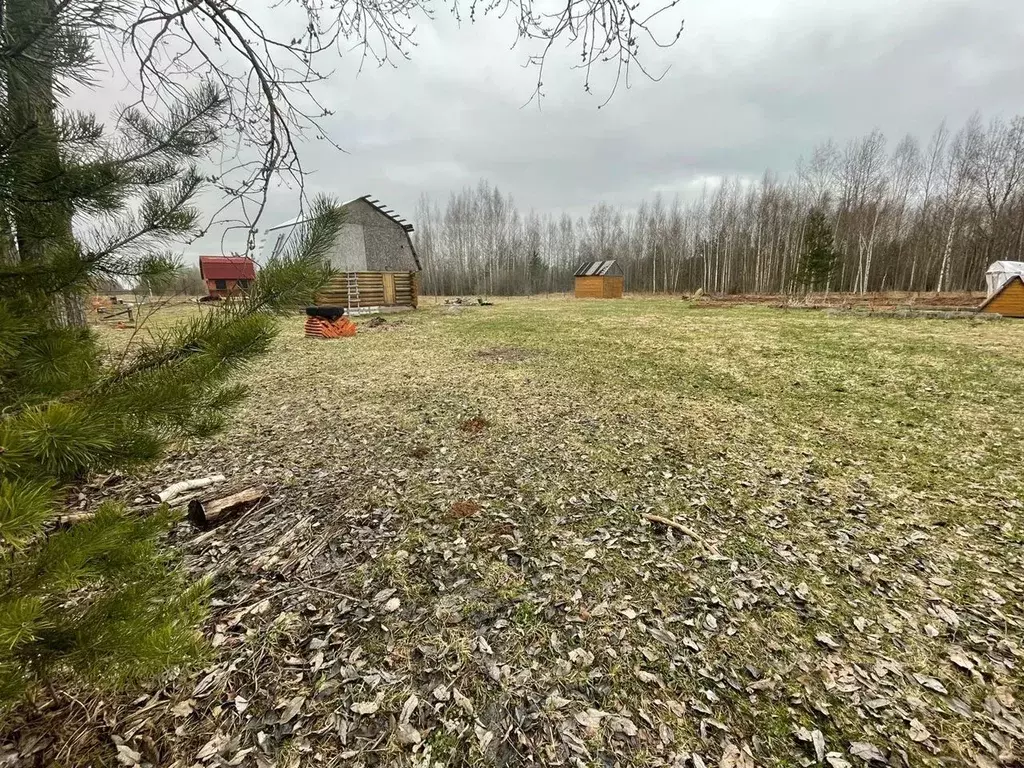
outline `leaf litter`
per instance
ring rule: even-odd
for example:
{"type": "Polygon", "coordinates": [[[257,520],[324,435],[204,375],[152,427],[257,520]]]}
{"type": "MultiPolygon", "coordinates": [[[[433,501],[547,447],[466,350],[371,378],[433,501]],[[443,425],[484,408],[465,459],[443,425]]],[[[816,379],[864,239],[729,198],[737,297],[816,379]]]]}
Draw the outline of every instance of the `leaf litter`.
{"type": "Polygon", "coordinates": [[[1024,357],[1024,330],[754,310],[693,310],[670,301],[592,303],[504,301],[491,315],[419,312],[387,333],[313,346],[291,328],[248,382],[260,392],[223,436],[180,451],[149,474],[83,489],[91,505],[111,495],[141,497],[174,481],[221,472],[239,486],[255,481],[272,490],[271,504],[203,534],[180,524],[170,538],[192,572],[212,578],[214,598],[206,630],[216,646],[210,663],[123,698],[54,690],[3,726],[0,755],[11,764],[256,765],[520,765],[725,766],[1006,765],[1022,759],[1022,527],[1021,430],[1001,409],[1024,357]],[[535,354],[494,366],[518,345],[526,322],[535,354]],[[795,369],[802,371],[799,392],[786,383],[795,369]]]}

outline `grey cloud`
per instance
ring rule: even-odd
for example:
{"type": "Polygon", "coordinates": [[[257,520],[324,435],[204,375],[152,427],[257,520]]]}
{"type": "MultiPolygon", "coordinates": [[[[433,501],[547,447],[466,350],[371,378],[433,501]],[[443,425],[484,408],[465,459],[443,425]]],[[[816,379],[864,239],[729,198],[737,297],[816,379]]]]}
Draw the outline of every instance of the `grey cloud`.
{"type": "MultiPolygon", "coordinates": [[[[977,109],[987,117],[1020,111],[1019,85],[1024,79],[1024,5],[1016,0],[810,3],[729,1],[687,8],[687,31],[672,50],[648,49],[653,72],[670,67],[659,84],[638,79],[599,111],[607,80],[598,80],[594,95],[582,93],[580,73],[569,70],[571,50],[550,61],[543,107],[521,106],[531,94],[535,72],[521,68],[526,52],[509,50],[509,26],[493,20],[460,30],[444,19],[423,32],[412,59],[394,68],[368,69],[355,79],[353,61],[343,61],[324,95],[338,110],[325,124],[332,138],[349,151],[342,155],[315,141],[304,148],[309,190],[332,192],[342,199],[371,192],[409,218],[422,192],[443,201],[449,192],[484,178],[515,196],[522,207],[577,211],[601,200],[630,207],[656,191],[692,193],[701,178],[729,176],[759,177],[766,168],[790,173],[798,157],[829,137],[842,141],[878,127],[894,140],[909,131],[925,140],[943,117],[956,125],[977,109]]],[[[294,190],[275,190],[263,226],[292,216],[298,199],[294,190]]],[[[188,249],[193,253],[220,247],[213,235],[188,249]]]]}

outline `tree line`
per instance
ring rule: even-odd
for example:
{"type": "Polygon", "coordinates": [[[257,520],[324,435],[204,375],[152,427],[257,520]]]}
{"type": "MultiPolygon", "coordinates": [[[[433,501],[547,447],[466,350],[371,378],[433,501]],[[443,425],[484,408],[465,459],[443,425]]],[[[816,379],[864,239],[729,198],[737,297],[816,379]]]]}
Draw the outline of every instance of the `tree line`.
{"type": "Polygon", "coordinates": [[[699,195],[668,200],[659,194],[629,210],[598,202],[585,217],[521,212],[513,198],[484,182],[451,195],[445,204],[424,196],[418,204],[416,246],[424,264],[424,293],[525,294],[569,290],[574,269],[585,261],[616,259],[626,274],[627,290],[660,292],[789,293],[815,289],[862,293],[870,291],[958,291],[983,289],[985,267],[995,260],[1020,260],[1024,251],[1024,116],[987,121],[975,114],[955,131],[943,123],[924,141],[910,134],[892,143],[878,130],[841,144],[829,139],[797,162],[795,173],[783,176],[768,169],[760,179],[732,178],[705,184],[699,195]]]}

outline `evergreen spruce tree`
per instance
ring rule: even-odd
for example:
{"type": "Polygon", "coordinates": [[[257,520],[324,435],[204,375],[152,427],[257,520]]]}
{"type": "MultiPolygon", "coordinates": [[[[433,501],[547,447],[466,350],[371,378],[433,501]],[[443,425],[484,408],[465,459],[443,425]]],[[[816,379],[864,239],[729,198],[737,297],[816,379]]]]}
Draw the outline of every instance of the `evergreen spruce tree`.
{"type": "Polygon", "coordinates": [[[839,255],[834,246],[834,236],[826,213],[821,207],[813,207],[809,212],[805,223],[802,252],[797,272],[797,279],[800,285],[807,290],[820,289],[827,285],[838,261],[839,255]]]}
{"type": "Polygon", "coordinates": [[[215,312],[200,314],[145,344],[136,345],[127,361],[111,364],[94,334],[75,323],[74,309],[95,284],[112,279],[126,283],[158,280],[174,272],[176,261],[163,251],[168,242],[196,234],[201,219],[191,202],[204,181],[197,166],[216,143],[227,112],[224,95],[208,83],[182,94],[160,116],[132,107],[120,111],[113,131],[90,115],[71,113],[59,107],[69,81],[88,86],[93,32],[107,23],[107,4],[8,0],[2,22],[5,36],[0,53],[0,307],[0,712],[37,685],[75,678],[116,684],[193,659],[203,646],[196,626],[203,613],[203,585],[189,585],[160,541],[172,517],[166,509],[148,517],[130,513],[120,504],[105,503],[91,519],[68,526],[58,525],[70,489],[94,472],[129,469],[153,460],[172,442],[207,435],[223,424],[226,411],[245,394],[230,376],[270,346],[279,312],[307,301],[329,275],[324,258],[340,227],[340,210],[327,200],[317,200],[310,223],[292,251],[265,264],[247,296],[215,312]]]}

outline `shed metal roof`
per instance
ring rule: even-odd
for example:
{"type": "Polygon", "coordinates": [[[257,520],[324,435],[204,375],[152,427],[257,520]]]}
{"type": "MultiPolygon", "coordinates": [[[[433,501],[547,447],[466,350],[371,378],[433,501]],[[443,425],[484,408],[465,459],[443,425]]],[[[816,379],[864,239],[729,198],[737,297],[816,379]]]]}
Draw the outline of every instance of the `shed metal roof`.
{"type": "Polygon", "coordinates": [[[615,260],[609,260],[605,261],[598,261],[585,263],[574,272],[575,276],[593,276],[620,275],[621,271],[617,266],[615,260]]]}

